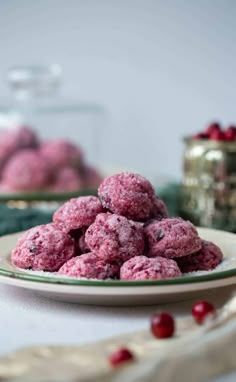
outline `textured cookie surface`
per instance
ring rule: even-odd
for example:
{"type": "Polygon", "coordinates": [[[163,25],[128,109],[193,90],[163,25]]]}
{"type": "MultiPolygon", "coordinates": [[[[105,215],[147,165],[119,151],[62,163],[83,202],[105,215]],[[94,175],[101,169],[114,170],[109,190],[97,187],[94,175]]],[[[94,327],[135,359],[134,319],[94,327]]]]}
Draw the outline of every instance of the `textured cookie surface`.
{"type": "Polygon", "coordinates": [[[170,278],[175,277],[181,277],[181,272],[177,264],[174,260],[168,259],[161,257],[149,258],[145,256],[137,256],[132,258],[123,264],[120,270],[120,280],[154,280],[170,278]]]}
{"type": "Polygon", "coordinates": [[[144,242],[143,229],[141,224],[138,224],[129,220],[123,216],[107,213],[102,213],[96,216],[95,222],[87,229],[85,236],[85,240],[90,249],[97,254],[103,259],[106,259],[112,261],[116,261],[120,264],[132,257],[138,255],[142,255],[144,250],[144,242]]]}
{"type": "Polygon", "coordinates": [[[201,249],[197,253],[180,258],[176,259],[179,266],[183,273],[187,272],[191,272],[201,270],[210,270],[214,268],[222,262],[223,256],[221,249],[215,244],[209,241],[202,240],[202,245],[201,249]]]}
{"type": "Polygon", "coordinates": [[[155,192],[150,182],[139,174],[135,174],[124,172],[125,173],[118,174],[105,178],[98,190],[98,195],[104,208],[105,208],[114,213],[127,217],[128,219],[144,221],[149,219],[152,215],[152,211],[154,207],[155,192]]]}
{"type": "Polygon", "coordinates": [[[197,252],[201,247],[201,240],[198,234],[196,229],[192,223],[184,220],[180,218],[169,218],[159,221],[151,221],[144,225],[144,233],[147,240],[148,246],[148,256],[152,257],[159,256],[163,256],[169,258],[185,256],[197,252]]]}
{"type": "Polygon", "coordinates": [[[22,237],[18,240],[16,248],[11,252],[11,259],[14,265],[21,268],[34,270],[57,271],[64,263],[75,255],[75,249],[74,240],[68,235],[60,230],[53,224],[47,224],[45,225],[40,225],[25,232],[22,237]]]}
{"type": "Polygon", "coordinates": [[[82,197],[76,198],[71,199],[60,207],[53,215],[53,222],[59,226],[63,231],[68,232],[72,230],[76,230],[83,227],[87,227],[92,224],[96,217],[98,213],[103,212],[103,208],[98,198],[94,196],[86,196],[82,197]]]}
{"type": "Polygon", "coordinates": [[[79,278],[98,279],[117,278],[119,274],[119,269],[118,265],[105,262],[101,261],[101,258],[91,252],[89,253],[83,254],[79,256],[72,258],[61,267],[58,273],[65,276],[79,278]]]}

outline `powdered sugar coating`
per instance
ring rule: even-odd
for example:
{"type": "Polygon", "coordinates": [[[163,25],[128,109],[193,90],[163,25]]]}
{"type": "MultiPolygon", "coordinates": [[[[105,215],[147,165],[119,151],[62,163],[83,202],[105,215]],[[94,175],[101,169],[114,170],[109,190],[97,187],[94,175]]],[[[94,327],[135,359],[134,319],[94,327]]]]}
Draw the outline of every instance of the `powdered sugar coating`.
{"type": "Polygon", "coordinates": [[[81,149],[77,146],[70,142],[65,140],[52,140],[54,141],[49,141],[42,144],[40,150],[42,156],[46,158],[49,163],[54,171],[60,168],[65,166],[80,167],[82,162],[83,156],[81,149]]]}
{"type": "Polygon", "coordinates": [[[121,266],[120,273],[120,280],[156,280],[177,277],[181,277],[181,272],[177,264],[174,260],[168,259],[161,257],[149,258],[145,256],[136,256],[127,261],[121,266]]]}
{"type": "Polygon", "coordinates": [[[82,196],[84,197],[73,198],[65,203],[54,213],[53,218],[53,222],[59,226],[64,232],[69,232],[72,230],[77,230],[83,227],[87,227],[93,223],[96,217],[99,213],[103,212],[103,208],[98,198],[94,196],[82,196]]]}
{"type": "Polygon", "coordinates": [[[105,208],[114,213],[127,217],[128,219],[144,221],[149,219],[152,215],[152,211],[154,207],[155,192],[150,182],[145,178],[138,174],[134,174],[125,172],[105,178],[98,190],[98,195],[104,208],[105,208]]]}
{"type": "Polygon", "coordinates": [[[58,274],[63,275],[70,277],[80,278],[97,279],[103,280],[109,278],[117,278],[119,271],[119,267],[115,264],[105,263],[94,253],[90,252],[76,257],[71,259],[67,262],[59,269],[58,274]]]}
{"type": "Polygon", "coordinates": [[[107,213],[102,213],[97,215],[95,221],[87,230],[85,236],[85,240],[90,249],[102,258],[105,261],[115,261],[120,264],[134,256],[142,255],[144,250],[144,239],[142,226],[135,223],[120,215],[107,213]]]}
{"type": "Polygon", "coordinates": [[[47,184],[49,177],[49,171],[47,163],[40,155],[38,151],[29,149],[27,150],[22,150],[15,153],[5,166],[3,170],[2,177],[3,182],[9,185],[10,188],[21,191],[31,191],[41,189],[47,184]]]}
{"type": "Polygon", "coordinates": [[[168,218],[160,221],[156,221],[154,220],[144,225],[144,233],[147,240],[148,248],[148,256],[150,257],[163,256],[167,258],[171,258],[185,256],[197,252],[201,247],[201,240],[198,234],[196,229],[192,223],[184,220],[180,218],[168,218]]]}
{"type": "Polygon", "coordinates": [[[182,272],[184,273],[202,270],[209,270],[213,269],[221,263],[223,256],[221,249],[215,244],[209,241],[202,240],[202,245],[200,251],[196,253],[191,255],[185,256],[176,260],[182,272]]]}
{"type": "Polygon", "coordinates": [[[48,188],[49,191],[56,192],[71,192],[79,190],[83,188],[84,184],[83,185],[83,180],[79,173],[73,168],[69,166],[65,166],[60,169],[57,170],[56,175],[52,183],[48,188]]]}
{"type": "Polygon", "coordinates": [[[16,248],[11,252],[11,259],[14,265],[21,268],[34,270],[57,271],[64,263],[75,255],[75,247],[74,240],[68,235],[60,230],[53,224],[47,224],[45,225],[40,225],[26,231],[20,239],[18,240],[16,248]]]}

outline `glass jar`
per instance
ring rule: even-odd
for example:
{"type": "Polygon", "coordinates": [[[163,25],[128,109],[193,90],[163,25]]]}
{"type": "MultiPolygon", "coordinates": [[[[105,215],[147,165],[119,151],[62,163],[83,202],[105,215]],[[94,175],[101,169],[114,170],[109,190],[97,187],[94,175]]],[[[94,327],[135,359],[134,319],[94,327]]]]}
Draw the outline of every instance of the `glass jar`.
{"type": "Polygon", "coordinates": [[[183,217],[189,219],[199,226],[209,227],[236,232],[236,142],[214,141],[213,140],[185,138],[184,140],[185,146],[183,160],[183,175],[181,205],[181,213],[183,217]]]}
{"type": "Polygon", "coordinates": [[[82,147],[89,163],[100,166],[102,162],[100,146],[101,137],[106,120],[106,112],[104,107],[100,104],[74,101],[66,98],[60,92],[62,73],[60,65],[52,65],[50,66],[42,66],[20,67],[11,68],[8,73],[8,81],[13,96],[8,104],[0,106],[0,127],[11,127],[24,124],[31,126],[38,132],[40,138],[45,139],[65,138],[71,140],[82,147]]]}
{"type": "MultiPolygon", "coordinates": [[[[81,149],[84,155],[85,163],[88,169],[97,169],[101,174],[103,163],[102,153],[100,146],[104,129],[107,119],[107,114],[105,108],[101,105],[95,103],[72,101],[61,94],[60,89],[62,75],[62,71],[59,65],[53,65],[49,66],[14,67],[8,71],[8,81],[12,94],[9,102],[4,102],[0,107],[0,128],[7,129],[14,128],[18,126],[27,126],[32,127],[39,137],[40,141],[64,139],[78,145],[81,149]]],[[[67,193],[58,195],[54,192],[50,195],[44,190],[38,190],[41,191],[25,196],[20,191],[19,195],[14,194],[15,200],[57,200],[63,198],[64,201],[75,193],[67,193]]],[[[0,196],[0,200],[4,199],[8,200],[8,196],[1,192],[0,196]]],[[[12,192],[10,197],[11,201],[14,200],[12,192]]],[[[87,190],[79,190],[86,194],[87,190]]]]}

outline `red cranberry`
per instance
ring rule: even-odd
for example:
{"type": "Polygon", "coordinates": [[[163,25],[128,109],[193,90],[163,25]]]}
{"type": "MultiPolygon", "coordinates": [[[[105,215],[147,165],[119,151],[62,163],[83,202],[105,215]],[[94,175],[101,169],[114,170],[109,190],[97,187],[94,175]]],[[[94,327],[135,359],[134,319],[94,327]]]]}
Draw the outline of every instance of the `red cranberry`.
{"type": "Polygon", "coordinates": [[[192,314],[195,320],[198,324],[203,324],[209,320],[210,319],[212,319],[216,317],[216,311],[213,305],[210,303],[206,301],[199,301],[194,304],[192,308],[192,314]]]}
{"type": "Polygon", "coordinates": [[[109,355],[109,361],[112,366],[117,366],[121,364],[135,359],[133,355],[128,348],[123,348],[123,347],[118,349],[109,355]]]}
{"type": "Polygon", "coordinates": [[[232,141],[236,140],[236,127],[234,126],[230,126],[226,129],[225,134],[225,139],[228,141],[232,141]]]}
{"type": "Polygon", "coordinates": [[[205,130],[205,132],[209,137],[213,132],[217,131],[221,131],[221,128],[219,123],[215,122],[213,123],[212,123],[209,125],[208,126],[205,130]]]}
{"type": "Polygon", "coordinates": [[[225,139],[225,135],[223,131],[220,130],[216,131],[218,130],[214,131],[210,134],[210,138],[211,140],[220,141],[224,141],[225,139]]]}
{"type": "Polygon", "coordinates": [[[154,336],[158,338],[165,338],[172,337],[174,333],[175,327],[174,319],[173,318],[170,314],[164,312],[159,314],[155,314],[151,319],[151,331],[154,336]]]}
{"type": "Polygon", "coordinates": [[[210,137],[205,133],[198,133],[194,135],[193,138],[196,139],[207,139],[210,137]]]}

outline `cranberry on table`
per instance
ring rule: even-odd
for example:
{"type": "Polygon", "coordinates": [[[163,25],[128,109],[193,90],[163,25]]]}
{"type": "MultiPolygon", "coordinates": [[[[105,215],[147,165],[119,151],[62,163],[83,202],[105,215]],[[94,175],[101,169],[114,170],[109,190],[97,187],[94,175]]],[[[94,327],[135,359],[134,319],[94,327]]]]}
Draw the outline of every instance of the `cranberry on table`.
{"type": "Polygon", "coordinates": [[[210,124],[209,124],[205,130],[205,135],[206,133],[209,137],[213,132],[220,131],[221,131],[221,127],[219,123],[215,122],[210,124]]]}
{"type": "Polygon", "coordinates": [[[213,319],[216,317],[216,310],[214,306],[210,303],[206,301],[199,301],[194,304],[192,308],[192,314],[195,320],[198,324],[203,324],[208,321],[208,320],[213,319]]]}
{"type": "Polygon", "coordinates": [[[118,366],[129,361],[133,361],[134,360],[134,356],[130,350],[124,347],[123,347],[116,350],[109,355],[109,361],[112,366],[118,366]]]}
{"type": "Polygon", "coordinates": [[[236,126],[235,126],[232,125],[228,127],[225,132],[225,139],[228,141],[232,141],[236,140],[236,126]]]}
{"type": "Polygon", "coordinates": [[[155,314],[151,319],[151,331],[153,335],[157,338],[168,338],[173,336],[175,329],[175,323],[173,318],[169,313],[163,312],[159,314],[155,314]]]}

